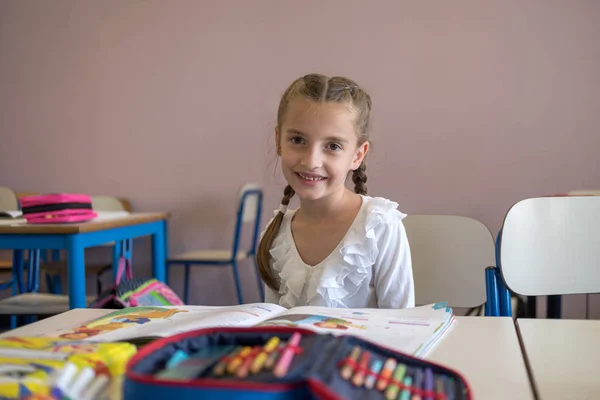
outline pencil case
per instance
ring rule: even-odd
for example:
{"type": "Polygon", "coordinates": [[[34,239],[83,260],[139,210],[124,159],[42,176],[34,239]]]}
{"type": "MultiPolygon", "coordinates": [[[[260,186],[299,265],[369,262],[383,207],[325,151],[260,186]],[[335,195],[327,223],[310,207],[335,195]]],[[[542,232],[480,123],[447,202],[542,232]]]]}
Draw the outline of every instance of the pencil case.
{"type": "Polygon", "coordinates": [[[472,400],[469,384],[459,373],[441,365],[392,350],[355,336],[322,334],[294,327],[275,327],[225,328],[220,327],[191,331],[158,340],[142,347],[127,365],[123,388],[123,400],[174,398],[178,400],[198,399],[219,400],[231,398],[278,400],[282,399],[355,400],[397,399],[406,400],[472,400]],[[177,357],[184,358],[177,364],[177,357]],[[286,360],[290,361],[286,372],[286,360]]]}
{"type": "Polygon", "coordinates": [[[48,194],[24,197],[20,200],[22,213],[27,222],[34,224],[57,223],[67,223],[88,221],[98,216],[93,210],[91,196],[83,194],[73,194],[59,193],[57,194],[48,194]]]}

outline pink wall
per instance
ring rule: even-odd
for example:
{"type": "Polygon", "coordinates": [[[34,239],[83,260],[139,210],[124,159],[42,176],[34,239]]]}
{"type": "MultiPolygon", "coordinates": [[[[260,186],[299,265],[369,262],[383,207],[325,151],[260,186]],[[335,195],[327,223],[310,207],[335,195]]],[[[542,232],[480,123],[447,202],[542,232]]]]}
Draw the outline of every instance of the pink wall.
{"type": "MultiPolygon", "coordinates": [[[[575,189],[600,187],[600,170],[597,166],[600,118],[600,2],[590,1],[455,1],[451,2],[338,0],[290,2],[272,1],[75,1],[29,2],[7,0],[0,2],[0,183],[21,190],[86,192],[130,197],[136,209],[172,211],[170,251],[230,244],[234,198],[238,186],[249,180],[265,185],[269,214],[279,201],[283,180],[274,170],[271,133],[280,94],[295,77],[313,71],[351,76],[371,92],[374,102],[374,150],[368,164],[370,194],[386,196],[398,201],[403,212],[461,214],[479,219],[496,233],[505,212],[518,199],[575,189]]],[[[228,271],[211,269],[195,272],[193,302],[207,304],[228,304],[236,300],[228,271]]],[[[258,300],[253,274],[244,273],[246,301],[258,300]]],[[[141,241],[136,257],[138,264],[147,264],[147,241],[141,241]]],[[[180,289],[182,279],[173,278],[173,287],[180,289]]]]}

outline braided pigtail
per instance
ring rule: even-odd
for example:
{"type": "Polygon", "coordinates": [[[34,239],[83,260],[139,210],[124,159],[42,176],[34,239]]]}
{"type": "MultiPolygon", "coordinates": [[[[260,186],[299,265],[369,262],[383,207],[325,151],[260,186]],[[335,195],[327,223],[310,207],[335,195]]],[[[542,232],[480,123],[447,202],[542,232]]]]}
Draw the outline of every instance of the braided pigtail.
{"type": "Polygon", "coordinates": [[[357,169],[353,171],[352,176],[352,180],[355,185],[354,191],[358,194],[365,195],[367,194],[367,189],[366,184],[367,180],[366,169],[366,165],[363,161],[357,169]]]}
{"type": "Polygon", "coordinates": [[[278,233],[283,220],[284,215],[291,198],[296,194],[289,184],[284,191],[284,195],[281,201],[281,205],[279,211],[267,228],[259,244],[257,251],[257,262],[260,276],[263,281],[270,288],[276,291],[279,291],[279,280],[271,267],[270,260],[270,250],[273,244],[273,242],[278,233]]]}

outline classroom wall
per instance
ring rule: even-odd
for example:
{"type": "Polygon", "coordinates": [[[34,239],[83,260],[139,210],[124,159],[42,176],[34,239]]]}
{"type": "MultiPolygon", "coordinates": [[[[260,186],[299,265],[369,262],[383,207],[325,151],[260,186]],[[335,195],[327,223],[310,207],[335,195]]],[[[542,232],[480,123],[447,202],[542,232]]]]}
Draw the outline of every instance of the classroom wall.
{"type": "MultiPolygon", "coordinates": [[[[339,0],[294,2],[271,0],[239,1],[79,1],[57,0],[50,2],[3,0],[0,4],[0,184],[24,191],[67,191],[128,196],[137,211],[171,211],[170,252],[230,245],[236,190],[248,180],[265,185],[267,217],[278,205],[284,184],[275,164],[272,133],[279,96],[294,78],[310,72],[349,76],[357,80],[373,96],[373,152],[368,160],[369,194],[395,199],[404,213],[462,214],[482,220],[495,235],[508,208],[520,199],[584,188],[600,188],[600,171],[597,167],[600,117],[600,2],[591,0],[469,1],[381,1],[339,0]]],[[[201,269],[193,274],[192,302],[213,305],[234,303],[235,294],[229,269],[201,269]]],[[[246,301],[258,300],[258,290],[248,265],[243,272],[246,301]]],[[[144,270],[148,267],[148,240],[136,241],[135,266],[144,270]]],[[[581,315],[581,299],[566,305],[568,315],[581,315]]],[[[180,291],[181,274],[174,273],[170,283],[180,291]]]]}

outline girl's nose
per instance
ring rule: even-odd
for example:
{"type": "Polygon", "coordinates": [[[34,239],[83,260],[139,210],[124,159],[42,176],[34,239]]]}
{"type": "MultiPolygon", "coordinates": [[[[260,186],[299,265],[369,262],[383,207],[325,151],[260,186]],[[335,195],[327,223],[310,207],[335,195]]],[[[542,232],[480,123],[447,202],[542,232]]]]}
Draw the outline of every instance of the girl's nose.
{"type": "Polygon", "coordinates": [[[322,166],[322,152],[317,148],[311,148],[307,150],[302,159],[302,164],[305,168],[313,170],[322,166]]]}

